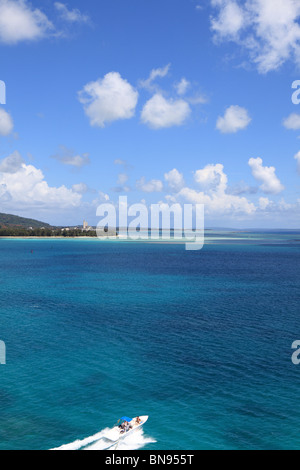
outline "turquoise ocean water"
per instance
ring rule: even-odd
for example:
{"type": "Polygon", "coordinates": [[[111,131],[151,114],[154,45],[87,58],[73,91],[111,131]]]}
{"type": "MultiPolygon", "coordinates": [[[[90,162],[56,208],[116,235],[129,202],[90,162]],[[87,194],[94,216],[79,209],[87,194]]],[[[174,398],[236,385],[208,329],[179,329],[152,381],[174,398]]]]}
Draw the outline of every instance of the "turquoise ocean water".
{"type": "Polygon", "coordinates": [[[150,415],[144,430],[123,443],[121,448],[130,449],[188,450],[201,449],[299,449],[300,407],[299,403],[300,367],[292,364],[292,343],[300,338],[299,302],[300,298],[300,233],[275,233],[241,234],[209,233],[204,250],[187,253],[182,245],[152,244],[87,240],[0,240],[0,339],[6,343],[8,364],[0,366],[0,449],[50,449],[65,446],[70,449],[89,448],[103,448],[101,437],[105,429],[113,426],[120,416],[150,415]]]}

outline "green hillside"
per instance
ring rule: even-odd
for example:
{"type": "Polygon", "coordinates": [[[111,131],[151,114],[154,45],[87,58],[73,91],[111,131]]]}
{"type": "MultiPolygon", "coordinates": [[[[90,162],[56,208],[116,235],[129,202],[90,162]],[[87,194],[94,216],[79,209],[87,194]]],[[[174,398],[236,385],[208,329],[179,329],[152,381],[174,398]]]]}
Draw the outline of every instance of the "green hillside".
{"type": "Polygon", "coordinates": [[[39,228],[43,227],[48,228],[51,226],[48,224],[32,219],[25,218],[13,215],[8,214],[0,213],[0,228],[28,228],[30,227],[35,228],[39,228]]]}

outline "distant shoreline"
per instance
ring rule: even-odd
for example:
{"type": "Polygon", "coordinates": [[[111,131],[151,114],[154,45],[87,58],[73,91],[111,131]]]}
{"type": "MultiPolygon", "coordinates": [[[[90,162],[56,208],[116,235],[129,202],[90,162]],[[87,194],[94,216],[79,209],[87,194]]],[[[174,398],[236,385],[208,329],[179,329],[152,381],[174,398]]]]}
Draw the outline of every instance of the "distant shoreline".
{"type": "MultiPolygon", "coordinates": [[[[55,239],[60,240],[76,240],[74,239],[82,240],[86,239],[91,240],[101,240],[101,238],[97,237],[92,237],[84,236],[80,237],[78,236],[74,237],[54,236],[47,237],[46,235],[45,237],[39,236],[0,236],[0,240],[3,239],[10,239],[15,240],[19,239],[32,240],[51,240],[55,239]]],[[[108,239],[117,240],[118,238],[111,236],[107,236],[109,237],[103,237],[103,241],[108,239]]]]}

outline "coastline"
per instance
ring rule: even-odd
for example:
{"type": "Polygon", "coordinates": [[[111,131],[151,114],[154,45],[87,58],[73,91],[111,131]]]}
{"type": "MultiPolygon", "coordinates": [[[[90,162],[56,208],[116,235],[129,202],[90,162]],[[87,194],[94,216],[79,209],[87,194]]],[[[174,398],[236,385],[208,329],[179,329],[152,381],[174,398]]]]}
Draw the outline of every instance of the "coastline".
{"type": "MultiPolygon", "coordinates": [[[[74,239],[83,240],[87,239],[90,240],[101,240],[101,238],[95,237],[90,237],[86,236],[80,237],[73,237],[55,236],[49,237],[29,236],[0,236],[0,240],[6,239],[17,240],[55,240],[53,239],[60,240],[76,240],[74,239]]],[[[116,238],[114,237],[103,237],[103,240],[107,240],[111,239],[112,240],[116,240],[116,238]]]]}
{"type": "MultiPolygon", "coordinates": [[[[300,238],[295,238],[295,235],[294,231],[282,232],[256,232],[258,231],[248,232],[216,231],[214,232],[210,231],[204,235],[204,245],[238,245],[263,244],[275,245],[273,244],[299,246],[300,238]]],[[[177,239],[161,238],[156,240],[151,238],[147,239],[139,239],[135,240],[113,235],[109,235],[101,237],[93,236],[47,236],[43,237],[39,236],[26,236],[0,236],[0,240],[7,241],[42,241],[60,241],[64,240],[81,241],[108,242],[129,243],[134,244],[139,243],[146,244],[179,245],[189,244],[195,242],[188,239],[177,239]]]]}
{"type": "Polygon", "coordinates": [[[135,243],[139,242],[146,243],[152,243],[161,244],[159,243],[168,244],[184,244],[188,242],[184,240],[181,241],[177,240],[178,241],[170,240],[159,240],[155,241],[150,239],[148,240],[133,240],[116,237],[105,237],[101,238],[95,237],[25,237],[20,236],[18,237],[0,237],[0,241],[3,240],[43,240],[47,241],[56,240],[76,240],[85,241],[83,240],[91,241],[91,240],[95,241],[106,242],[110,241],[121,242],[127,242],[135,243]]]}

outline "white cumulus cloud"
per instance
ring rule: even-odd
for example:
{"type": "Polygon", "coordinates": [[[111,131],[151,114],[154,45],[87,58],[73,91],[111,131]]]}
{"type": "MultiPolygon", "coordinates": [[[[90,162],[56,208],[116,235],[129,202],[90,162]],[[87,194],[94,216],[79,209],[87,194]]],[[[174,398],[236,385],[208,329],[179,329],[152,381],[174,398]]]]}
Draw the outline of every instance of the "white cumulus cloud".
{"type": "Polygon", "coordinates": [[[23,41],[31,41],[42,38],[48,34],[54,27],[45,14],[39,9],[35,9],[30,3],[25,0],[0,0],[0,40],[2,43],[13,44],[23,41]]]}
{"type": "Polygon", "coordinates": [[[9,113],[4,110],[5,109],[0,109],[0,135],[2,136],[6,136],[10,134],[12,132],[13,128],[13,122],[12,118],[9,113]]]}
{"type": "Polygon", "coordinates": [[[260,197],[259,200],[259,205],[260,209],[265,210],[266,210],[268,206],[269,207],[271,203],[269,199],[264,197],[260,197]]]}
{"type": "Polygon", "coordinates": [[[286,129],[293,130],[299,130],[300,128],[300,115],[296,113],[293,113],[283,120],[283,124],[286,129]]]}
{"type": "Polygon", "coordinates": [[[119,73],[115,72],[110,72],[101,79],[91,82],[84,86],[83,90],[79,92],[79,101],[83,104],[85,112],[89,118],[92,126],[101,127],[118,120],[129,119],[134,116],[138,100],[138,92],[131,86],[127,80],[123,79],[119,73]]]}
{"type": "Polygon", "coordinates": [[[63,164],[74,167],[79,168],[89,164],[90,162],[89,154],[88,153],[84,153],[83,155],[76,154],[72,149],[68,149],[68,148],[64,146],[60,146],[60,151],[56,154],[51,157],[57,160],[63,164]]]}
{"type": "Polygon", "coordinates": [[[194,181],[200,186],[200,190],[184,186],[176,193],[166,196],[166,200],[173,203],[177,202],[181,203],[200,204],[204,204],[205,208],[206,214],[211,215],[216,215],[222,217],[226,215],[233,218],[241,216],[252,216],[256,211],[256,206],[245,197],[228,193],[228,178],[224,171],[224,166],[221,164],[210,164],[194,172],[194,181]]]}
{"type": "Polygon", "coordinates": [[[21,169],[22,165],[24,162],[22,157],[18,151],[16,151],[12,153],[12,154],[5,158],[0,161],[0,174],[1,172],[8,173],[15,173],[21,169]]]}
{"type": "Polygon", "coordinates": [[[191,109],[188,103],[181,99],[176,100],[172,99],[167,99],[161,94],[157,93],[146,103],[142,111],[141,119],[143,123],[154,129],[167,128],[174,126],[179,126],[183,125],[191,113],[191,109]]]}
{"type": "Polygon", "coordinates": [[[212,29],[218,38],[225,38],[229,37],[233,38],[237,37],[237,34],[242,30],[244,26],[246,21],[244,9],[239,6],[237,2],[233,1],[217,0],[212,0],[212,5],[219,9],[219,15],[216,17],[212,17],[211,21],[212,29]]]}
{"type": "Polygon", "coordinates": [[[147,183],[144,177],[143,177],[139,180],[138,180],[136,185],[138,189],[142,191],[147,193],[160,192],[163,190],[163,185],[162,181],[154,179],[153,179],[148,182],[147,183]]]}
{"type": "Polygon", "coordinates": [[[178,170],[174,168],[174,169],[165,174],[164,177],[170,189],[171,190],[176,192],[180,190],[184,185],[184,178],[183,174],[178,171],[178,170]]]}
{"type": "Polygon", "coordinates": [[[180,82],[175,85],[176,90],[177,90],[178,95],[185,95],[191,84],[190,83],[187,79],[183,78],[182,78],[180,82]]]}
{"type": "Polygon", "coordinates": [[[84,183],[77,183],[79,184],[75,184],[72,186],[72,190],[76,193],[83,194],[87,193],[89,189],[87,185],[84,183]]]}
{"type": "Polygon", "coordinates": [[[275,167],[267,167],[263,166],[263,160],[260,158],[251,158],[248,163],[252,171],[254,178],[258,181],[262,183],[260,188],[264,193],[271,194],[277,194],[283,191],[284,187],[276,175],[276,171],[275,167]]]}
{"type": "Polygon", "coordinates": [[[209,164],[204,168],[195,172],[194,177],[195,181],[206,190],[212,190],[224,193],[227,188],[228,179],[226,174],[224,172],[224,166],[221,164],[209,164]]]}
{"type": "Polygon", "coordinates": [[[300,27],[299,23],[300,11],[300,3],[296,0],[211,0],[211,4],[215,10],[211,18],[211,25],[215,40],[219,42],[228,41],[232,41],[249,53],[249,59],[257,66],[259,73],[266,73],[270,71],[279,69],[286,61],[292,60],[299,64],[300,27]]]}
{"type": "Polygon", "coordinates": [[[251,122],[251,119],[246,109],[242,107],[238,106],[231,106],[225,111],[225,115],[222,117],[221,116],[218,118],[216,126],[219,131],[225,134],[234,133],[243,130],[247,128],[251,122]]]}
{"type": "Polygon", "coordinates": [[[46,181],[43,172],[32,165],[27,165],[24,163],[15,171],[11,171],[10,165],[3,165],[2,161],[2,167],[0,172],[1,202],[8,203],[14,210],[22,208],[30,209],[31,208],[62,209],[78,207],[81,201],[81,195],[68,188],[64,185],[60,187],[50,187],[46,181]]]}

